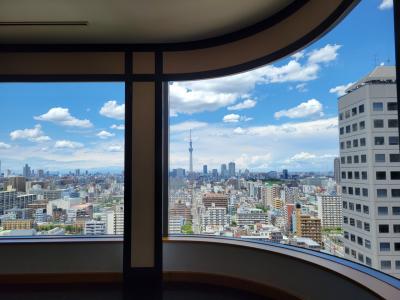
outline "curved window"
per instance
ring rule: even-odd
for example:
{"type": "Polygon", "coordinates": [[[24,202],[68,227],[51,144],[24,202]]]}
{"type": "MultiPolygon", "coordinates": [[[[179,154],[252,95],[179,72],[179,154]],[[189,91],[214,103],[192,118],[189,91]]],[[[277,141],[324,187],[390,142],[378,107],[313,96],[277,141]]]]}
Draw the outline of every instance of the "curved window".
{"type": "MultiPolygon", "coordinates": [[[[248,72],[215,79],[169,83],[169,215],[168,224],[169,234],[193,234],[242,238],[250,241],[282,243],[322,251],[391,273],[385,260],[376,254],[376,249],[386,252],[395,247],[386,232],[391,226],[379,223],[377,219],[386,216],[397,219],[389,205],[378,209],[379,213],[375,213],[375,201],[391,200],[400,188],[398,171],[392,167],[386,176],[385,161],[396,159],[393,145],[397,138],[396,83],[394,63],[393,21],[391,9],[379,10],[373,1],[362,1],[337,27],[312,45],[279,61],[248,72]],[[372,29],[366,35],[359,32],[360,24],[372,29]],[[386,237],[382,243],[373,231],[378,231],[386,237]],[[367,176],[367,170],[371,170],[375,176],[367,176]]],[[[390,264],[395,265],[395,255],[390,264]]]]}

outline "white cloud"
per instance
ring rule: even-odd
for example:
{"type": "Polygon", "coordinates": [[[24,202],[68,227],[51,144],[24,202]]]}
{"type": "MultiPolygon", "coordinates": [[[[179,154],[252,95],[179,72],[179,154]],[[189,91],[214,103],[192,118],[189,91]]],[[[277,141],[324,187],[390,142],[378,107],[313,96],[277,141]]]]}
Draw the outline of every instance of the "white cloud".
{"type": "Polygon", "coordinates": [[[223,122],[228,123],[232,123],[239,122],[240,120],[240,115],[236,114],[228,114],[223,117],[223,122]]]}
{"type": "Polygon", "coordinates": [[[247,168],[254,169],[263,169],[268,168],[271,162],[272,156],[270,153],[268,153],[264,155],[255,155],[241,154],[241,156],[237,159],[235,159],[235,163],[237,168],[241,168],[243,169],[247,168]]]}
{"type": "Polygon", "coordinates": [[[205,122],[193,121],[186,121],[181,123],[175,124],[170,126],[170,131],[171,133],[182,132],[189,132],[190,129],[193,129],[191,130],[202,128],[207,126],[209,124],[205,122]]]}
{"type": "Polygon", "coordinates": [[[11,148],[11,145],[7,144],[3,142],[0,142],[0,149],[7,149],[11,148]]]}
{"type": "Polygon", "coordinates": [[[124,130],[125,129],[125,125],[123,124],[118,124],[120,125],[114,124],[110,126],[111,129],[122,130],[124,130]]]}
{"type": "Polygon", "coordinates": [[[60,149],[73,149],[82,148],[84,145],[82,143],[70,141],[68,140],[59,140],[58,142],[57,140],[54,147],[60,149]]]}
{"type": "Polygon", "coordinates": [[[49,136],[45,136],[40,124],[36,124],[33,129],[26,129],[11,131],[10,136],[12,140],[25,139],[34,142],[42,142],[51,140],[49,136]]]}
{"type": "Polygon", "coordinates": [[[124,147],[120,145],[111,145],[107,147],[107,151],[112,152],[120,152],[124,150],[124,147]]]}
{"type": "Polygon", "coordinates": [[[52,122],[53,123],[58,124],[64,126],[77,127],[88,128],[93,126],[93,125],[89,120],[85,119],[78,119],[70,114],[69,109],[67,108],[57,107],[53,107],[55,108],[52,108],[46,113],[39,116],[34,116],[35,120],[52,122]]]}
{"type": "Polygon", "coordinates": [[[109,118],[117,119],[120,120],[124,120],[125,116],[125,104],[118,105],[117,101],[113,100],[109,100],[111,101],[106,102],[100,110],[100,114],[109,118]]]}
{"type": "Polygon", "coordinates": [[[257,102],[255,100],[249,99],[244,100],[244,101],[232,106],[230,106],[226,109],[231,110],[240,110],[252,108],[256,106],[257,102]]]}
{"type": "Polygon", "coordinates": [[[282,110],[275,113],[274,116],[276,119],[280,119],[281,117],[296,118],[301,118],[315,115],[322,116],[323,116],[323,107],[321,103],[317,100],[315,99],[311,99],[306,102],[304,102],[295,107],[291,108],[287,110],[282,110]]]}
{"type": "Polygon", "coordinates": [[[105,139],[115,136],[115,134],[113,133],[108,132],[108,131],[103,130],[101,131],[100,132],[96,134],[99,138],[104,139],[105,139]]]}
{"type": "Polygon", "coordinates": [[[298,84],[294,87],[300,92],[306,92],[308,91],[307,87],[306,89],[307,83],[301,83],[299,84],[298,84]]]}
{"type": "Polygon", "coordinates": [[[354,84],[354,82],[350,82],[350,83],[343,85],[337,86],[329,90],[329,93],[337,93],[335,94],[339,97],[342,96],[346,94],[346,89],[347,89],[354,84]]]}
{"type": "Polygon", "coordinates": [[[384,10],[393,8],[393,0],[382,0],[382,1],[378,7],[380,10],[384,10]]]}
{"type": "Polygon", "coordinates": [[[301,50],[303,51],[300,51],[292,55],[291,57],[297,61],[298,60],[302,59],[305,55],[305,50],[301,50]]]}
{"type": "Polygon", "coordinates": [[[230,76],[206,80],[182,82],[174,82],[169,85],[170,93],[170,116],[176,116],[179,114],[191,114],[208,111],[211,112],[227,106],[233,111],[238,104],[240,108],[240,103],[235,105],[238,100],[249,96],[257,84],[268,84],[275,83],[296,82],[301,83],[317,79],[322,64],[335,60],[337,58],[340,45],[333,45],[327,44],[326,46],[313,51],[308,54],[304,51],[303,54],[296,55],[287,63],[279,66],[273,65],[268,65],[251,71],[230,76]],[[308,59],[304,63],[298,61],[301,55],[308,55],[308,59]]]}
{"type": "Polygon", "coordinates": [[[326,63],[332,61],[336,59],[338,55],[338,50],[343,46],[339,45],[335,44],[336,45],[327,44],[325,47],[311,51],[311,53],[309,53],[308,62],[312,64],[326,63]]]}

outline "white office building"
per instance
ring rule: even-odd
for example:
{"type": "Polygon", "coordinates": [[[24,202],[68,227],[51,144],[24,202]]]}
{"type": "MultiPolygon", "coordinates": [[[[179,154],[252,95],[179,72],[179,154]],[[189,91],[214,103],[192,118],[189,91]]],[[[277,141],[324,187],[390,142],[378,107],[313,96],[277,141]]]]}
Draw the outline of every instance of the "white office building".
{"type": "Polygon", "coordinates": [[[343,213],[342,212],[342,197],[339,195],[331,196],[333,195],[317,195],[318,211],[318,218],[321,219],[321,224],[322,228],[330,229],[341,228],[342,226],[343,213]]]}
{"type": "Polygon", "coordinates": [[[364,78],[351,86],[339,100],[340,165],[342,192],[344,239],[345,258],[359,262],[400,278],[400,164],[395,71],[394,67],[382,66],[377,68],[364,78]]]}
{"type": "Polygon", "coordinates": [[[89,221],[85,222],[84,233],[86,235],[101,235],[106,234],[106,223],[102,221],[90,220],[92,221],[89,221]]]}

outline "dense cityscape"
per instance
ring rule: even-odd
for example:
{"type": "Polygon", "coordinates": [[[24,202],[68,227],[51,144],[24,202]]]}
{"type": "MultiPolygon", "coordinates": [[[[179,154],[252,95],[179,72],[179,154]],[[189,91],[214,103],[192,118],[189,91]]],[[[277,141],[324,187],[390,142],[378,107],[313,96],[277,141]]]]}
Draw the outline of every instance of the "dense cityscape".
{"type": "Polygon", "coordinates": [[[169,216],[169,233],[174,234],[197,234],[241,238],[254,241],[288,244],[325,252],[361,263],[398,277],[400,273],[400,200],[400,164],[396,91],[395,68],[382,66],[374,69],[369,75],[348,87],[345,94],[339,98],[339,117],[338,131],[340,150],[340,156],[332,160],[332,172],[324,174],[309,172],[291,172],[287,169],[267,172],[252,172],[247,169],[237,171],[235,162],[221,162],[220,168],[209,170],[206,164],[201,171],[194,171],[192,162],[195,151],[192,140],[192,132],[189,133],[188,171],[183,168],[174,168],[170,174],[169,216]]]}
{"type": "Polygon", "coordinates": [[[21,236],[25,237],[43,235],[50,236],[83,235],[103,235],[108,234],[123,235],[124,204],[124,178],[123,173],[115,174],[84,171],[77,169],[66,174],[51,173],[42,169],[34,170],[26,163],[22,169],[22,173],[17,175],[8,169],[0,178],[0,236],[21,236]]]}

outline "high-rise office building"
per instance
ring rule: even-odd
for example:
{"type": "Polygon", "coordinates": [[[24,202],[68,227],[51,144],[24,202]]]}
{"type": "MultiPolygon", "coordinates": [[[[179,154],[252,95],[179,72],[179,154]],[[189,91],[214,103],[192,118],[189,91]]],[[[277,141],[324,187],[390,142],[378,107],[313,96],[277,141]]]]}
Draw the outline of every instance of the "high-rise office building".
{"type": "Polygon", "coordinates": [[[189,147],[189,174],[192,174],[193,172],[193,148],[192,143],[191,128],[190,130],[189,147]]]}
{"type": "Polygon", "coordinates": [[[234,175],[236,174],[235,167],[235,163],[233,162],[229,162],[228,167],[228,173],[230,177],[236,176],[234,175]]]}
{"type": "Polygon", "coordinates": [[[400,234],[400,162],[395,67],[382,66],[374,69],[371,73],[348,88],[345,95],[339,98],[339,126],[342,197],[345,258],[359,262],[395,276],[400,277],[400,271],[396,266],[400,265],[399,239],[394,237],[400,234]]]}
{"type": "Polygon", "coordinates": [[[288,179],[289,178],[288,171],[287,169],[283,169],[282,175],[283,177],[283,179],[288,179]]]}
{"type": "Polygon", "coordinates": [[[221,164],[221,171],[220,173],[221,177],[226,177],[228,175],[227,166],[226,164],[221,164]]]}
{"type": "Polygon", "coordinates": [[[337,184],[340,184],[340,160],[337,156],[334,160],[334,179],[337,184]]]}
{"type": "Polygon", "coordinates": [[[206,175],[208,174],[208,170],[207,165],[203,165],[203,174],[206,175]]]}
{"type": "Polygon", "coordinates": [[[24,168],[23,166],[23,170],[22,174],[24,177],[29,178],[31,175],[31,169],[29,165],[27,164],[25,164],[24,168]]]}

